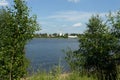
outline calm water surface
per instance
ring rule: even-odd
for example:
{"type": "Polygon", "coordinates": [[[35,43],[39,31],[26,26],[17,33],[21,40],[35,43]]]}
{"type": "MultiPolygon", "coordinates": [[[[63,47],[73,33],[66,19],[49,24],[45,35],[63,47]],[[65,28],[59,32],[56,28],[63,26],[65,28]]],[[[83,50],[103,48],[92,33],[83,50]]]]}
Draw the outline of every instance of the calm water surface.
{"type": "Polygon", "coordinates": [[[52,66],[58,65],[60,62],[60,64],[63,68],[63,71],[65,71],[69,70],[69,68],[64,58],[65,56],[65,52],[64,54],[63,50],[68,50],[66,49],[71,48],[73,50],[77,50],[79,45],[78,40],[79,39],[63,39],[59,38],[61,39],[55,38],[35,38],[29,42],[26,46],[26,55],[27,57],[30,61],[30,66],[31,68],[29,69],[33,68],[31,69],[37,71],[35,70],[40,69],[48,71],[54,67],[52,66]]]}

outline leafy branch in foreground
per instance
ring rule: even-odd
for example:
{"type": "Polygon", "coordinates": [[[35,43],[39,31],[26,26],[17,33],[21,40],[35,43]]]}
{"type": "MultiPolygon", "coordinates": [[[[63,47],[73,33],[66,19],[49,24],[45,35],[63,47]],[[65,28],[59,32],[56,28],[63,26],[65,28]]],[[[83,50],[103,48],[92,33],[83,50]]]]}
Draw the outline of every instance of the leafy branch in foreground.
{"type": "Polygon", "coordinates": [[[38,26],[39,26],[36,20],[36,16],[29,17],[29,10],[24,0],[14,0],[14,5],[12,9],[8,8],[0,9],[0,80],[18,80],[22,77],[24,77],[27,72],[28,61],[25,56],[25,53],[24,48],[28,40],[32,39],[36,30],[38,30],[38,26]]]}
{"type": "MultiPolygon", "coordinates": [[[[74,70],[78,70],[83,73],[86,74],[90,75],[92,74],[96,76],[98,80],[117,80],[118,78],[118,74],[119,70],[118,68],[119,64],[118,63],[120,56],[116,56],[120,53],[119,47],[120,49],[119,39],[120,38],[115,36],[118,35],[119,35],[118,32],[119,29],[112,25],[111,28],[110,30],[110,28],[107,24],[103,22],[101,18],[97,15],[98,16],[92,16],[89,20],[88,24],[87,25],[87,29],[79,39],[79,48],[78,50],[67,54],[66,58],[70,65],[70,67],[72,63],[72,65],[74,70]]],[[[117,21],[118,22],[115,23],[120,24],[120,19],[117,20],[119,21],[115,20],[113,21],[117,21]]],[[[110,22],[112,20],[111,18],[110,22]]],[[[119,15],[118,13],[117,16],[119,15]]]]}

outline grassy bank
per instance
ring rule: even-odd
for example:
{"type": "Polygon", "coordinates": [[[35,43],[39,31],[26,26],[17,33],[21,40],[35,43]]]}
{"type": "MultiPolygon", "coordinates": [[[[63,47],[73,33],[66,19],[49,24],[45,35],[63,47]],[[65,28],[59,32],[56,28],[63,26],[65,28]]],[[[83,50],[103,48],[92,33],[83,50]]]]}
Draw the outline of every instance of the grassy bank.
{"type": "Polygon", "coordinates": [[[95,78],[86,76],[82,76],[77,73],[73,72],[75,73],[68,73],[58,74],[48,73],[42,72],[40,73],[41,72],[34,74],[33,75],[26,78],[20,80],[97,80],[95,78]]]}

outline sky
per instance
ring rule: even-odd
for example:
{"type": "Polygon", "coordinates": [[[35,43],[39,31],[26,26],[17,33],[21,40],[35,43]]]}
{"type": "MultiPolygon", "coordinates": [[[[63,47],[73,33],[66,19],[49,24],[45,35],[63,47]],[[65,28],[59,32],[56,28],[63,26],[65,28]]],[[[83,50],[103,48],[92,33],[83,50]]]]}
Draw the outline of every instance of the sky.
{"type": "MultiPolygon", "coordinates": [[[[115,11],[120,10],[120,0],[26,0],[27,2],[28,7],[31,9],[31,14],[33,14],[37,15],[37,20],[40,25],[41,30],[37,32],[40,33],[83,33],[86,29],[86,24],[87,24],[90,17],[94,14],[98,14],[102,17],[103,17],[111,11],[112,12],[117,12],[115,11]]],[[[13,5],[13,0],[0,0],[0,6],[4,6],[2,7],[13,5]]]]}

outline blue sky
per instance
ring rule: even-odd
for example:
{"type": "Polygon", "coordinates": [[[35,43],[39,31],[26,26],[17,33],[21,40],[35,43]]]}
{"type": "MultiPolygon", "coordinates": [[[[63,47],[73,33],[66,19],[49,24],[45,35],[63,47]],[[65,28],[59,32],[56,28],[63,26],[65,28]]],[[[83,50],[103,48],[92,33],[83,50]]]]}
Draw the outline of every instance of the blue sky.
{"type": "MultiPolygon", "coordinates": [[[[36,14],[38,18],[37,20],[40,25],[42,30],[38,32],[43,33],[61,33],[59,32],[66,33],[83,33],[84,30],[85,32],[86,27],[86,23],[87,23],[89,18],[90,18],[92,14],[100,14],[100,16],[104,16],[106,14],[110,11],[114,12],[120,9],[120,0],[25,0],[27,1],[27,5],[31,8],[32,11],[31,12],[32,14],[36,14]]],[[[0,2],[0,6],[6,6],[6,5],[10,6],[12,4],[13,0],[1,0],[0,2]]]]}

